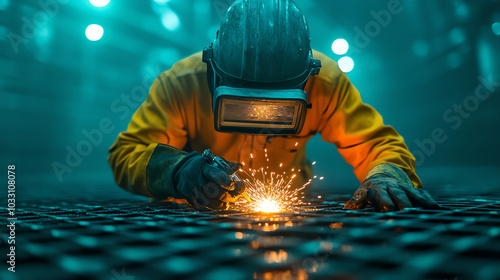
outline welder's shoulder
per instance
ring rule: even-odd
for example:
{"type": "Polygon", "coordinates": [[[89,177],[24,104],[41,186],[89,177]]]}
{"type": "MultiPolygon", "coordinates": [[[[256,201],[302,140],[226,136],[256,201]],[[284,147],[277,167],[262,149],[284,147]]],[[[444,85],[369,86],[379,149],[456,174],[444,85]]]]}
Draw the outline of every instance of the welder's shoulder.
{"type": "Polygon", "coordinates": [[[324,54],[318,51],[313,50],[313,55],[314,59],[320,60],[322,67],[319,75],[313,77],[313,79],[318,79],[335,87],[339,80],[343,75],[343,73],[338,66],[337,62],[336,62],[331,58],[324,54]]]}
{"type": "Polygon", "coordinates": [[[200,75],[198,74],[206,75],[206,64],[202,60],[202,52],[198,52],[190,56],[179,61],[172,66],[171,70],[177,77],[181,77],[193,75],[200,75]]]}
{"type": "Polygon", "coordinates": [[[177,88],[182,91],[184,91],[191,87],[201,86],[206,79],[206,64],[202,62],[202,54],[203,53],[199,52],[194,54],[175,63],[170,69],[165,71],[157,77],[163,81],[161,82],[166,82],[170,83],[173,87],[177,88]]]}

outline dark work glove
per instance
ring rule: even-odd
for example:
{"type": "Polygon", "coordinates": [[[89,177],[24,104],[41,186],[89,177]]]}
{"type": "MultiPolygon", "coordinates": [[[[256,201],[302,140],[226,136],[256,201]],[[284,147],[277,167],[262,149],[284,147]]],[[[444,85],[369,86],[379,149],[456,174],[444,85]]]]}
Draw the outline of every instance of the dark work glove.
{"type": "Polygon", "coordinates": [[[344,204],[344,208],[354,210],[363,209],[368,204],[372,204],[378,211],[387,212],[387,211],[402,210],[405,208],[420,207],[428,209],[435,209],[440,207],[438,203],[433,199],[427,191],[414,188],[413,184],[406,174],[400,168],[390,164],[381,164],[376,167],[380,171],[387,171],[382,173],[377,173],[368,177],[354,194],[352,198],[344,204]]]}
{"type": "MultiPolygon", "coordinates": [[[[217,209],[223,209],[227,208],[228,203],[235,202],[244,191],[245,187],[243,182],[233,182],[227,173],[220,169],[208,163],[205,157],[194,151],[174,166],[174,176],[173,180],[174,186],[178,194],[189,202],[193,206],[199,208],[207,207],[217,209]]],[[[232,174],[236,172],[242,165],[226,161],[232,169],[232,174]]]]}

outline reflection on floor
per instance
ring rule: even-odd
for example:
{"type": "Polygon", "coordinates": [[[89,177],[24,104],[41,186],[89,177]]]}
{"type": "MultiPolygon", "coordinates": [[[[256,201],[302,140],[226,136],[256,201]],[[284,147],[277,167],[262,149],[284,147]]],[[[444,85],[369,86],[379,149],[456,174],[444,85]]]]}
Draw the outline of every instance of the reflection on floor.
{"type": "MultiPolygon", "coordinates": [[[[430,210],[412,209],[391,213],[378,213],[368,209],[359,212],[343,210],[342,206],[348,195],[323,195],[321,199],[315,199],[301,212],[264,215],[232,212],[195,211],[183,205],[168,203],[149,204],[140,199],[89,201],[59,201],[35,198],[17,204],[16,249],[16,275],[4,269],[0,273],[0,279],[112,279],[116,280],[151,279],[401,279],[500,279],[500,195],[453,197],[437,196],[438,200],[447,210],[430,210]]],[[[6,240],[8,234],[2,230],[1,240],[6,240]]]]}

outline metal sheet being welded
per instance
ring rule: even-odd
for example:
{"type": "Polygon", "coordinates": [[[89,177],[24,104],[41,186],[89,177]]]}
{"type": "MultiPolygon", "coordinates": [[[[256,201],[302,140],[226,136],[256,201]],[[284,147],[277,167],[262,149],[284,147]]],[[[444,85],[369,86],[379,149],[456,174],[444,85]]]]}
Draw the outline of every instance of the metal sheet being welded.
{"type": "Polygon", "coordinates": [[[172,203],[145,204],[136,200],[127,201],[87,202],[43,202],[23,203],[18,206],[17,262],[25,266],[18,275],[27,280],[33,275],[42,275],[50,279],[64,279],[87,275],[96,279],[117,279],[116,275],[138,276],[150,278],[199,279],[228,276],[232,279],[286,279],[290,277],[297,279],[322,279],[335,275],[350,275],[361,278],[369,277],[374,271],[389,278],[412,279],[428,278],[445,279],[494,279],[500,275],[497,264],[500,259],[500,200],[481,198],[448,198],[439,200],[448,210],[427,210],[413,209],[391,213],[376,213],[369,209],[357,212],[343,210],[342,203],[347,197],[328,196],[322,200],[316,199],[299,211],[275,214],[247,213],[232,211],[195,211],[186,206],[172,203]]]}

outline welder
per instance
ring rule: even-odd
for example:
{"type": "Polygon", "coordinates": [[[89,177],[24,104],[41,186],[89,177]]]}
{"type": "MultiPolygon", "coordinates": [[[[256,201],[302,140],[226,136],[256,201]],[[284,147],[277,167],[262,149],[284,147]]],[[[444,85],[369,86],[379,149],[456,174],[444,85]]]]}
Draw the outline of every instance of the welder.
{"type": "Polygon", "coordinates": [[[361,185],[344,207],[350,209],[360,209],[371,203],[379,211],[389,211],[413,207],[433,208],[438,205],[426,191],[422,190],[422,184],[415,172],[415,159],[409,151],[402,137],[390,126],[384,125],[382,118],[374,108],[362,102],[359,93],[335,62],[322,53],[312,50],[309,29],[304,15],[292,0],[237,0],[228,10],[213,43],[204,50],[178,62],[156,78],[146,99],[133,116],[127,130],[120,134],[110,149],[109,160],[117,185],[133,193],[163,200],[183,199],[195,207],[223,208],[240,197],[244,190],[243,182],[231,180],[231,176],[241,167],[257,169],[265,167],[275,171],[281,168],[300,170],[295,181],[298,186],[312,178],[312,166],[306,155],[306,142],[318,132],[324,141],[334,144],[347,163],[351,165],[361,185]],[[223,170],[212,164],[203,153],[207,149],[224,161],[231,171],[223,170]]]}

